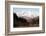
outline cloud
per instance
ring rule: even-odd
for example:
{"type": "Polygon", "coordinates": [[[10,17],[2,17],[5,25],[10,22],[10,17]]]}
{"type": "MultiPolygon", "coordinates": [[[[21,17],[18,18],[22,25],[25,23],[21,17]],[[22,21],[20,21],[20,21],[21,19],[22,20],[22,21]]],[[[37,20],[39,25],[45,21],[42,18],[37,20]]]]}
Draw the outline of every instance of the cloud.
{"type": "Polygon", "coordinates": [[[32,18],[38,16],[39,16],[39,9],[37,8],[31,8],[33,9],[29,8],[24,8],[26,9],[22,8],[14,8],[14,11],[13,12],[17,14],[17,16],[21,17],[24,16],[32,18]]]}

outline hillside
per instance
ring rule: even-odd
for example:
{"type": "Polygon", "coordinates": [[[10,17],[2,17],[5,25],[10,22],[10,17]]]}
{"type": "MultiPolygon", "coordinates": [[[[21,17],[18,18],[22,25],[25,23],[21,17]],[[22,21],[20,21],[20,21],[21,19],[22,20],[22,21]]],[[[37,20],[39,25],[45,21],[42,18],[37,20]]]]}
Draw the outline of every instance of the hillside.
{"type": "Polygon", "coordinates": [[[34,17],[32,18],[24,16],[23,17],[19,17],[15,14],[13,14],[14,18],[14,25],[12,26],[17,27],[38,27],[39,25],[39,16],[34,17]]]}

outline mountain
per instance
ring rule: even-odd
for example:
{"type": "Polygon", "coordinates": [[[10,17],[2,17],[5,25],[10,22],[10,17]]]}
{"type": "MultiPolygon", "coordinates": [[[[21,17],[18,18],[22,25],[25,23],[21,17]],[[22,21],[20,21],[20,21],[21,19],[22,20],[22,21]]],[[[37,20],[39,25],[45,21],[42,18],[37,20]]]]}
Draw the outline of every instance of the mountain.
{"type": "Polygon", "coordinates": [[[13,15],[14,17],[14,27],[34,27],[39,26],[39,16],[31,17],[26,16],[18,17],[17,14],[14,13],[13,15]]]}

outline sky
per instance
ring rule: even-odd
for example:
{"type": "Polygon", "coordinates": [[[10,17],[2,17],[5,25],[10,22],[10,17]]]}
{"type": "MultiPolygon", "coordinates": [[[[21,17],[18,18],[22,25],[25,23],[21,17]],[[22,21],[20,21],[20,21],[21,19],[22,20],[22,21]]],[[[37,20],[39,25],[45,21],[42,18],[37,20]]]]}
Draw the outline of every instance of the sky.
{"type": "Polygon", "coordinates": [[[23,16],[32,17],[39,16],[39,8],[13,8],[13,13],[14,13],[18,14],[16,15],[20,17],[23,16]]]}

